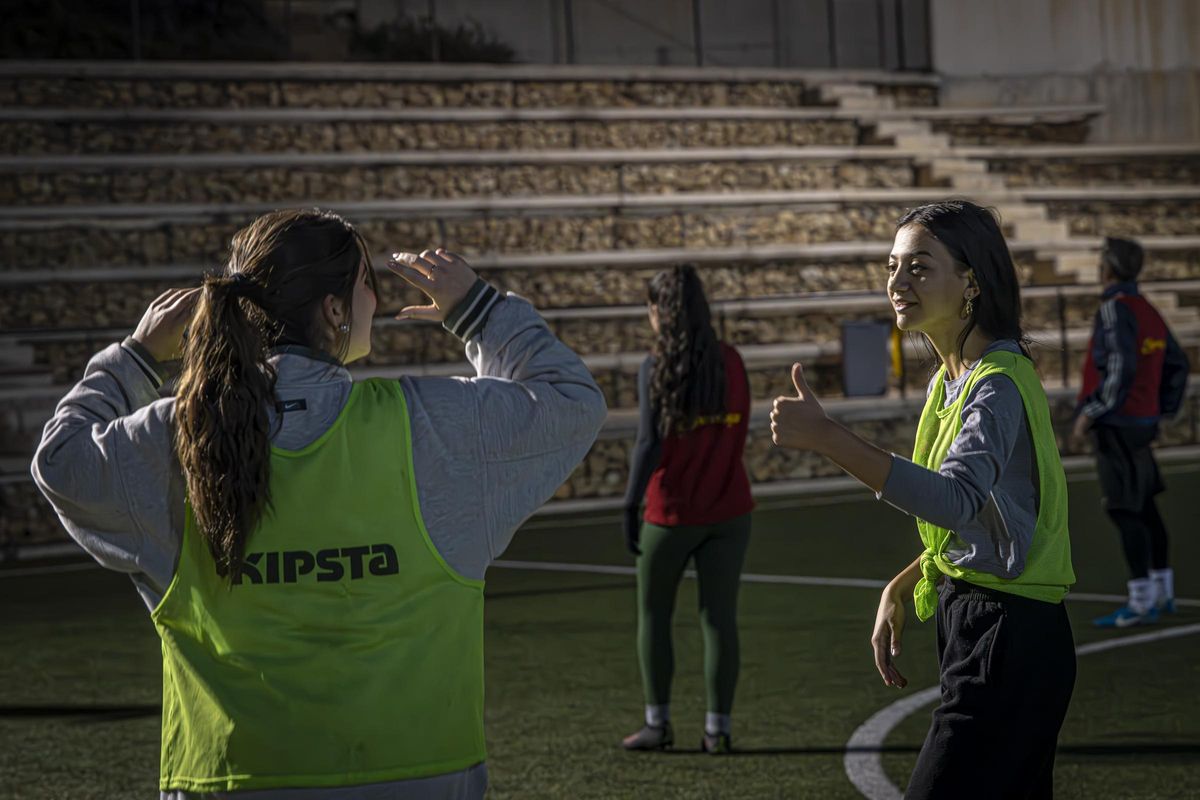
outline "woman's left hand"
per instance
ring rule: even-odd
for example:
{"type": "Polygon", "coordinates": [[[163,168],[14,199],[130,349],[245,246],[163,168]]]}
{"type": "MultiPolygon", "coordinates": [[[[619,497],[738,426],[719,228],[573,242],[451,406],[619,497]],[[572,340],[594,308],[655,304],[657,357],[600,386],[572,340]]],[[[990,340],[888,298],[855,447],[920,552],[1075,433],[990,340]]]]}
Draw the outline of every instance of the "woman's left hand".
{"type": "Polygon", "coordinates": [[[393,253],[387,265],[389,269],[425,294],[432,301],[428,305],[404,307],[395,319],[410,319],[440,322],[466,297],[478,277],[468,263],[459,255],[438,247],[438,250],[425,250],[419,254],[404,252],[393,253]]]}
{"type": "Polygon", "coordinates": [[[831,422],[804,377],[802,365],[797,363],[792,366],[792,379],[797,392],[797,397],[776,397],[771,415],[771,431],[774,444],[782,447],[805,450],[818,450],[828,426],[831,422]]]}

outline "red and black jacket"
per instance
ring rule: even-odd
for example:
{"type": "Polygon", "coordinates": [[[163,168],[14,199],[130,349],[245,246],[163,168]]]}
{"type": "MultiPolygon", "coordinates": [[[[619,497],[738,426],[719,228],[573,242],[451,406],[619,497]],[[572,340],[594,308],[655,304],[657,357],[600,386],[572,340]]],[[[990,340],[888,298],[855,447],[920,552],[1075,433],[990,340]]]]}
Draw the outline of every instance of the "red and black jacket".
{"type": "Polygon", "coordinates": [[[1084,414],[1099,424],[1123,426],[1156,424],[1161,417],[1174,414],[1180,407],[1186,387],[1189,366],[1187,358],[1159,313],[1139,292],[1136,282],[1124,282],[1108,287],[1103,294],[1103,302],[1096,315],[1083,373],[1083,384],[1077,400],[1077,413],[1084,414]]]}

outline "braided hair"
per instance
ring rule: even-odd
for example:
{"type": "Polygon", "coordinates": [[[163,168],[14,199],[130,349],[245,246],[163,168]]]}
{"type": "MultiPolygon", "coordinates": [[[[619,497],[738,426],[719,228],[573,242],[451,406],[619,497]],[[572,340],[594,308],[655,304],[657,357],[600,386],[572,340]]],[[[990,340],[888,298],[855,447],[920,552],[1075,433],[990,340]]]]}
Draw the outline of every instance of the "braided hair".
{"type": "Polygon", "coordinates": [[[650,393],[657,416],[660,435],[665,437],[690,431],[698,417],[723,412],[725,401],[725,375],[723,357],[711,320],[710,311],[700,279],[693,265],[685,264],[660,272],[648,284],[648,301],[658,314],[659,330],[653,345],[654,366],[650,384],[650,393]]]}

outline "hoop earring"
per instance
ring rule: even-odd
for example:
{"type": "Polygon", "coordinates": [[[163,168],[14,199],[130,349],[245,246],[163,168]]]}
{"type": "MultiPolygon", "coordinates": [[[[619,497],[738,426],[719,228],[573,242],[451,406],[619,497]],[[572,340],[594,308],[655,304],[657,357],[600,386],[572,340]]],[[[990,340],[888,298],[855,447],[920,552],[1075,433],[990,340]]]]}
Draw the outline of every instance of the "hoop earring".
{"type": "Polygon", "coordinates": [[[973,298],[968,298],[960,313],[960,318],[964,320],[970,319],[974,310],[973,298]]]}

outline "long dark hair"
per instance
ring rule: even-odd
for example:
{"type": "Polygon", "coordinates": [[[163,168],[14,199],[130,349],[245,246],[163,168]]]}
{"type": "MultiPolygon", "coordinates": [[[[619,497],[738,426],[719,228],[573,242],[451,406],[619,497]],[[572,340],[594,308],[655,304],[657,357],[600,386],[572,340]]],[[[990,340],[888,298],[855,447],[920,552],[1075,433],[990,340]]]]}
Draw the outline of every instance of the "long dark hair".
{"type": "Polygon", "coordinates": [[[356,277],[365,260],[369,280],[375,280],[365,243],[352,225],[334,213],[313,209],[276,211],[258,218],[234,236],[228,261],[222,273],[207,275],[183,350],[183,367],[175,402],[175,449],[186,480],[188,497],[200,533],[214,558],[219,576],[239,574],[246,540],[270,502],[268,403],[274,403],[276,375],[268,360],[271,347],[296,343],[345,357],[350,333],[327,334],[319,312],[325,295],[339,297],[350,314],[356,277]]]}
{"type": "Polygon", "coordinates": [[[723,412],[725,401],[725,378],[723,354],[711,322],[711,314],[701,281],[693,265],[685,264],[658,273],[648,283],[648,301],[657,311],[659,330],[653,345],[654,366],[649,393],[656,409],[660,435],[665,436],[690,430],[698,416],[723,412]]]}
{"type": "Polygon", "coordinates": [[[928,230],[947,250],[964,271],[971,270],[979,292],[973,303],[973,309],[957,342],[960,359],[967,339],[976,326],[995,339],[1012,339],[1017,341],[1025,355],[1029,355],[1029,339],[1023,331],[1019,281],[1016,269],[996,216],[993,211],[964,200],[950,200],[917,207],[904,214],[897,223],[896,230],[911,224],[920,225],[928,230]]]}

